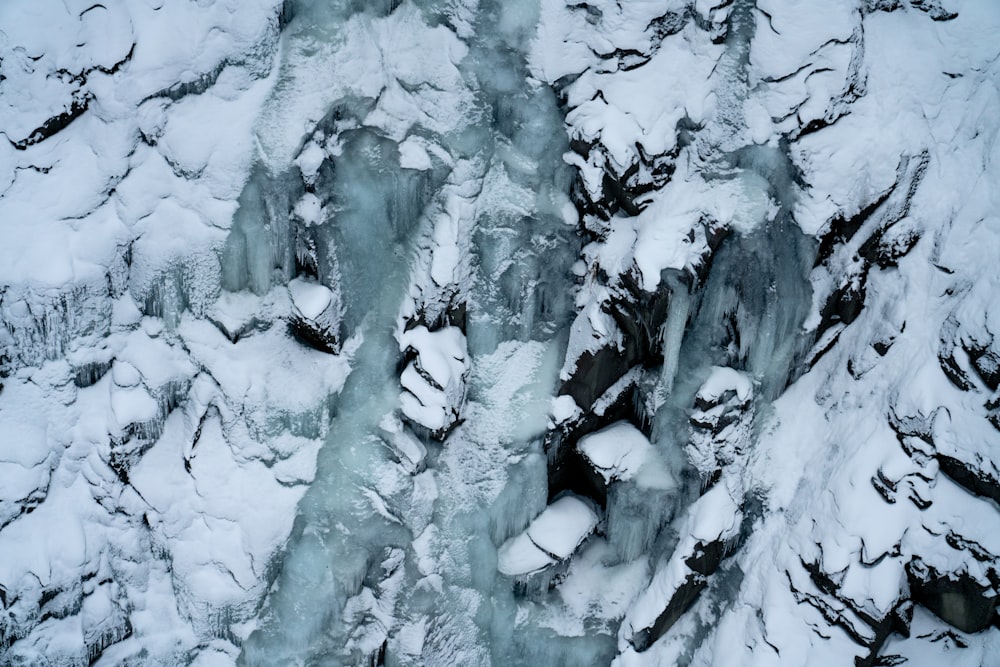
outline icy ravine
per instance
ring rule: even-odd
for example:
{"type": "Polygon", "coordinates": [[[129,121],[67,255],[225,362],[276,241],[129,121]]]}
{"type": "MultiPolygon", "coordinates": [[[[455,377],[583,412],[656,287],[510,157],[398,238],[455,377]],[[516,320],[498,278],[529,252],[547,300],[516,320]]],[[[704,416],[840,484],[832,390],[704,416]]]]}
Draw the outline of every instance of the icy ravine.
{"type": "MultiPolygon", "coordinates": [[[[425,204],[403,210],[419,228],[414,260],[408,298],[390,276],[374,275],[355,284],[379,283],[381,292],[373,299],[352,297],[345,283],[348,320],[354,303],[379,305],[366,315],[365,335],[321,458],[317,479],[303,503],[297,535],[285,555],[283,569],[265,610],[260,632],[248,638],[241,660],[247,664],[270,664],[276,659],[323,660],[346,664],[377,659],[412,665],[447,659],[479,665],[510,640],[512,620],[489,620],[496,568],[487,509],[504,487],[507,466],[518,460],[539,502],[544,501],[544,460],[530,450],[530,438],[544,428],[545,400],[555,369],[556,337],[567,314],[568,268],[575,255],[569,235],[566,168],[558,158],[565,149],[551,91],[526,81],[517,48],[533,26],[531,9],[505,3],[451,14],[402,7],[386,17],[356,16],[384,39],[406,29],[417,49],[438,48],[442,40],[454,40],[454,62],[440,65],[462,77],[464,88],[447,92],[456,113],[450,125],[420,120],[408,135],[380,126],[389,154],[380,168],[400,179],[424,169],[440,187],[425,204]],[[444,418],[436,411],[437,392],[453,381],[464,387],[444,418]],[[398,316],[402,374],[393,373],[398,357],[384,338],[398,316]],[[532,415],[526,422],[507,417],[518,405],[532,415]],[[467,49],[445,26],[429,27],[442,20],[465,39],[467,49]],[[445,441],[443,447],[419,442],[430,434],[445,441]],[[456,360],[460,363],[449,379],[441,373],[456,360]],[[497,642],[490,639],[492,624],[500,626],[497,642]]],[[[333,217],[342,272],[356,251],[350,241],[371,247],[371,215],[352,221],[342,207],[333,217]],[[343,227],[358,224],[356,235],[343,227]]],[[[395,186],[370,193],[373,184],[357,181],[344,200],[369,199],[379,207],[395,186]]],[[[351,177],[353,156],[347,148],[332,160],[333,169],[351,177]]],[[[492,513],[499,532],[517,521],[505,503],[492,513]]],[[[390,256],[370,259],[368,272],[391,263],[403,271],[411,264],[390,256]]],[[[338,141],[365,130],[350,130],[325,141],[338,141]]],[[[338,122],[349,128],[354,121],[338,110],[338,122]]],[[[384,105],[392,84],[374,104],[384,105]]]]}
{"type": "Polygon", "coordinates": [[[11,664],[683,664],[992,664],[997,648],[1000,379],[995,264],[1000,248],[997,202],[998,10],[985,0],[650,2],[217,2],[5,3],[0,14],[0,223],[9,242],[0,247],[0,659],[11,664]]]}

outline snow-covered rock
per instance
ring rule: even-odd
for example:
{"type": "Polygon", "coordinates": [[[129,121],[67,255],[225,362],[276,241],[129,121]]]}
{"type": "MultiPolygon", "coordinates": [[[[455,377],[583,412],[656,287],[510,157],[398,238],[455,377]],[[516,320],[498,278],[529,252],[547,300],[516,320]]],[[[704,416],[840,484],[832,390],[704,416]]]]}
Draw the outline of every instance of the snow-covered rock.
{"type": "Polygon", "coordinates": [[[402,333],[399,347],[414,358],[401,373],[400,382],[404,390],[400,398],[402,412],[407,418],[424,427],[441,439],[459,420],[465,399],[465,383],[469,369],[465,335],[456,327],[447,327],[433,331],[420,324],[402,333]]]}
{"type": "Polygon", "coordinates": [[[504,543],[498,551],[498,567],[500,572],[511,577],[524,577],[569,558],[592,532],[596,526],[598,518],[592,507],[585,501],[572,495],[566,495],[559,498],[545,508],[530,524],[524,532],[504,543]]]}

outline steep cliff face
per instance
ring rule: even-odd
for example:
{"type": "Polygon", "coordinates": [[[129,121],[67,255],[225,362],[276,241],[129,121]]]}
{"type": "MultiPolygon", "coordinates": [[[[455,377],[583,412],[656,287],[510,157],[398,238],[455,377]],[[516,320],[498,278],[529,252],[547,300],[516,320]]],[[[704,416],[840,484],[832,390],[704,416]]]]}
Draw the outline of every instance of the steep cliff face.
{"type": "Polygon", "coordinates": [[[572,396],[584,415],[562,424],[552,441],[571,467],[574,440],[602,420],[594,407],[630,390],[633,423],[651,422],[653,441],[684,449],[702,487],[678,503],[677,544],[653,553],[652,582],[629,609],[618,633],[619,664],[840,664],[853,657],[857,664],[935,663],[980,664],[995,648],[997,582],[991,524],[998,516],[991,484],[997,436],[991,350],[995,278],[983,269],[998,250],[991,206],[996,134],[982,120],[998,99],[984,26],[996,24],[996,11],[971,5],[949,9],[925,3],[736,3],[717,7],[601,4],[546,6],[534,55],[537,72],[559,90],[566,110],[583,225],[589,231],[587,301],[575,325],[589,346],[569,350],[560,392],[572,396]],[[546,39],[571,45],[568,49],[545,48],[546,39]]]}
{"type": "Polygon", "coordinates": [[[245,664],[987,665],[1000,653],[1000,299],[999,141],[1000,13],[988,0],[875,2],[451,0],[64,3],[14,0],[0,7],[0,437],[0,664],[245,664]]]}

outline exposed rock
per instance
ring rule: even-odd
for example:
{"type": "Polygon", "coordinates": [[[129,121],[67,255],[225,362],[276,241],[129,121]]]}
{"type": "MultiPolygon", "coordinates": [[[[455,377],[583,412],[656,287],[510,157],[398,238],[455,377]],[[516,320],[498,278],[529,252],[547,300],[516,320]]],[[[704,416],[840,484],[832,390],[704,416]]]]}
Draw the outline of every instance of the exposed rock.
{"type": "Polygon", "coordinates": [[[966,573],[942,574],[916,559],[907,566],[908,579],[913,601],[925,607],[949,624],[965,632],[972,633],[981,631],[997,621],[996,613],[998,593],[994,587],[983,587],[966,573]]]}
{"type": "Polygon", "coordinates": [[[299,279],[289,282],[288,288],[291,295],[293,310],[291,325],[296,335],[317,349],[337,355],[340,351],[341,345],[340,323],[342,316],[342,306],[336,294],[328,288],[320,284],[299,279]]]}

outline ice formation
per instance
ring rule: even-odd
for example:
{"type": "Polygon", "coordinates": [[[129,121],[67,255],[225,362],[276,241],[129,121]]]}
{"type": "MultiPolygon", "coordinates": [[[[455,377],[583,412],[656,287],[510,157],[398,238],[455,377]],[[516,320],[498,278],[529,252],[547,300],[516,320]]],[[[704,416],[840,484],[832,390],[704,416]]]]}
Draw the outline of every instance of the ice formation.
{"type": "Polygon", "coordinates": [[[0,4],[0,665],[118,665],[969,665],[1000,665],[1000,194],[1000,8],[991,0],[586,0],[101,0],[8,0],[0,4]]]}

